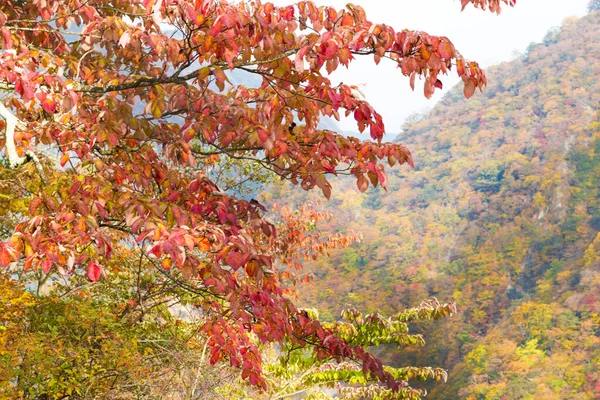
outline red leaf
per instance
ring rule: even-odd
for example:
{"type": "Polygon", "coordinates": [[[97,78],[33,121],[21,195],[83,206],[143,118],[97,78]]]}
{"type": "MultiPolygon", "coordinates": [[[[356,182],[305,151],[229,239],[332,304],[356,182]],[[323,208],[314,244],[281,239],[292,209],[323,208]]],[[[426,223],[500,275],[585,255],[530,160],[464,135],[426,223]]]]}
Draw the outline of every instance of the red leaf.
{"type": "Polygon", "coordinates": [[[52,262],[47,258],[45,258],[41,263],[41,267],[43,272],[47,274],[51,270],[52,264],[52,262]]]}
{"type": "Polygon", "coordinates": [[[264,143],[269,139],[270,135],[268,132],[262,129],[258,129],[258,135],[261,142],[262,143],[264,143]]]}
{"type": "Polygon", "coordinates": [[[43,94],[41,102],[42,106],[44,110],[45,111],[50,114],[54,114],[56,112],[57,108],[57,103],[50,97],[45,94],[43,94]]]}
{"type": "Polygon", "coordinates": [[[336,42],[332,40],[332,41],[327,42],[324,54],[327,59],[331,58],[336,54],[338,50],[338,46],[336,42]]]}
{"type": "Polygon", "coordinates": [[[250,374],[250,368],[244,368],[242,372],[242,379],[247,379],[250,374]]]}
{"type": "Polygon", "coordinates": [[[2,28],[1,30],[4,40],[5,44],[4,48],[7,49],[11,49],[12,47],[12,41],[11,34],[9,30],[5,28],[2,28]]]}
{"type": "Polygon", "coordinates": [[[221,358],[222,354],[221,351],[216,348],[213,348],[213,351],[210,360],[210,364],[213,365],[217,363],[221,358]]]}
{"type": "Polygon", "coordinates": [[[70,195],[73,196],[78,191],[82,184],[82,182],[78,180],[76,180],[72,185],[70,191],[70,195]]]}
{"type": "Polygon", "coordinates": [[[90,262],[88,265],[87,275],[90,280],[94,282],[98,280],[100,278],[101,274],[101,270],[99,266],[99,265],[94,262],[90,262]]]}
{"type": "Polygon", "coordinates": [[[131,229],[134,234],[137,234],[140,230],[141,227],[144,222],[144,220],[140,217],[138,217],[131,225],[131,229]]]}
{"type": "Polygon", "coordinates": [[[30,201],[29,208],[30,213],[32,216],[42,203],[42,199],[38,197],[35,198],[34,198],[30,201]]]}
{"type": "Polygon", "coordinates": [[[12,261],[9,253],[5,243],[0,243],[0,267],[7,267],[11,262],[12,261]]]}
{"type": "Polygon", "coordinates": [[[223,24],[218,18],[216,19],[211,28],[210,33],[213,36],[215,36],[222,32],[221,31],[223,24]]]}
{"type": "Polygon", "coordinates": [[[412,157],[410,153],[408,153],[406,157],[406,161],[409,165],[410,167],[414,169],[414,163],[412,157]]]}
{"type": "Polygon", "coordinates": [[[298,72],[303,72],[304,70],[304,58],[307,53],[309,49],[309,47],[307,46],[303,46],[298,52],[295,57],[294,62],[295,67],[300,71],[298,72]]]}
{"type": "Polygon", "coordinates": [[[451,43],[446,41],[443,42],[439,44],[438,50],[439,54],[444,60],[448,60],[452,58],[453,56],[454,50],[451,43]]]}
{"type": "Polygon", "coordinates": [[[257,375],[253,372],[252,371],[249,375],[249,381],[252,385],[257,386],[259,383],[259,379],[257,375]]]}
{"type": "Polygon", "coordinates": [[[327,9],[328,17],[328,18],[331,22],[335,22],[337,18],[338,17],[337,12],[335,9],[330,7],[330,8],[327,9]]]}
{"type": "Polygon", "coordinates": [[[280,13],[283,19],[285,19],[286,21],[290,21],[295,18],[294,17],[295,10],[294,10],[293,6],[287,6],[280,11],[280,13]]]}
{"type": "Polygon", "coordinates": [[[230,251],[227,255],[226,260],[227,264],[233,268],[235,270],[237,270],[245,265],[248,260],[249,256],[250,255],[240,253],[235,251],[230,251]]]}
{"type": "Polygon", "coordinates": [[[366,119],[366,117],[365,116],[360,108],[356,108],[354,112],[354,117],[356,121],[362,121],[366,119]]]}

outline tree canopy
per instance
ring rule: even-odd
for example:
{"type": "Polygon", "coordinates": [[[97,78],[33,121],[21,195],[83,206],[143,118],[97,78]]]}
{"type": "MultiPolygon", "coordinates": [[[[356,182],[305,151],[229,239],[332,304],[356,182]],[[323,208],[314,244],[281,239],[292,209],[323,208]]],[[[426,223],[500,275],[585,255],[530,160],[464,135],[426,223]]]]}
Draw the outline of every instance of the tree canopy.
{"type": "MultiPolygon", "coordinates": [[[[258,343],[287,342],[292,346],[312,348],[317,360],[356,361],[365,376],[378,380],[394,393],[409,390],[405,374],[391,372],[352,335],[326,325],[294,305],[288,294],[299,259],[325,254],[330,247],[346,245],[352,238],[338,236],[322,239],[309,228],[320,216],[308,210],[302,219],[290,214],[275,221],[258,201],[237,196],[219,186],[228,162],[281,178],[308,190],[317,187],[328,199],[331,193],[330,175],[352,174],[361,192],[372,186],[387,187],[385,165],[412,164],[411,153],[402,144],[384,141],[385,122],[353,85],[341,83],[334,86],[328,76],[358,57],[373,57],[374,62],[394,62],[413,88],[418,77],[423,83],[426,98],[442,87],[441,76],[453,70],[462,78],[466,98],[486,85],[486,76],[477,63],[463,58],[448,38],[369,22],[362,8],[349,4],[343,11],[305,1],[282,8],[258,1],[239,2],[196,0],[35,1],[7,0],[0,5],[0,88],[3,94],[0,113],[4,120],[4,139],[0,144],[12,169],[3,168],[3,193],[11,201],[3,210],[5,239],[0,244],[0,264],[37,277],[39,283],[84,275],[92,282],[106,279],[126,269],[137,270],[137,289],[144,270],[188,293],[204,321],[198,330],[207,337],[211,364],[223,359],[242,370],[241,376],[257,387],[266,388],[258,343]],[[360,132],[368,131],[370,141],[347,136],[318,127],[323,117],[353,116],[360,132]],[[236,72],[260,78],[256,86],[235,83],[236,72]]],[[[416,315],[430,319],[453,312],[453,306],[427,302],[416,315]]],[[[462,0],[463,8],[468,5],[500,13],[500,0],[462,0]]],[[[135,308],[143,298],[132,291],[130,307],[135,308]]]]}

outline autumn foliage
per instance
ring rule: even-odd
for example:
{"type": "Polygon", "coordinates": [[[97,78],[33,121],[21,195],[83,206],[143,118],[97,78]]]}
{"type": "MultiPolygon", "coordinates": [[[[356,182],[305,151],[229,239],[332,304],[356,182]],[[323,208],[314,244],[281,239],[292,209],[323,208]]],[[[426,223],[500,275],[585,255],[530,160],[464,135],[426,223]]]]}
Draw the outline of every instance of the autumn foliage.
{"type": "MultiPolygon", "coordinates": [[[[422,79],[426,97],[442,86],[441,76],[453,70],[463,79],[466,98],[486,85],[486,76],[476,63],[463,59],[448,38],[371,23],[361,7],[349,5],[342,11],[304,1],[283,8],[258,1],[235,3],[197,0],[131,1],[8,1],[0,4],[0,87],[5,95],[2,115],[6,121],[5,147],[9,164],[22,172],[13,178],[12,197],[26,199],[26,207],[8,212],[15,224],[6,241],[0,243],[0,266],[16,263],[25,272],[63,277],[85,274],[91,282],[121,271],[124,257],[142,270],[152,270],[195,295],[194,305],[207,318],[200,331],[208,337],[211,364],[223,359],[242,370],[242,377],[258,387],[265,387],[257,343],[292,341],[293,345],[313,347],[317,358],[358,361],[363,371],[394,391],[407,386],[406,381],[387,372],[375,356],[296,308],[286,295],[285,280],[302,255],[325,252],[328,246],[305,239],[311,234],[294,225],[291,217],[276,223],[265,217],[266,209],[254,200],[238,198],[221,189],[214,173],[228,160],[258,167],[307,190],[318,187],[328,199],[332,191],[327,177],[341,173],[353,175],[361,192],[372,186],[386,187],[387,179],[384,164],[412,164],[411,154],[402,144],[383,142],[385,127],[380,115],[360,96],[356,87],[346,84],[333,85],[327,76],[361,55],[396,64],[411,85],[422,79]],[[353,116],[360,132],[367,131],[371,140],[361,140],[318,128],[322,117],[353,116]],[[254,87],[232,83],[234,72],[259,77],[260,83],[254,87]]],[[[500,13],[500,1],[470,0],[475,6],[500,13]]]]}
{"type": "MultiPolygon", "coordinates": [[[[580,19],[570,18],[548,32],[540,43],[532,43],[521,57],[486,70],[490,82],[483,92],[466,101],[459,85],[448,92],[429,114],[412,117],[399,138],[412,151],[418,170],[396,169],[389,172],[388,193],[356,193],[352,179],[342,178],[335,183],[331,200],[326,204],[333,216],[326,228],[332,232],[359,230],[363,236],[362,242],[305,265],[305,269],[317,271],[319,278],[302,288],[302,303],[318,309],[324,318],[335,318],[348,303],[364,312],[390,313],[432,296],[457,301],[458,314],[434,324],[420,325],[419,330],[427,340],[426,347],[396,351],[390,346],[380,353],[388,364],[442,365],[449,370],[449,384],[432,386],[431,397],[445,399],[600,399],[600,332],[599,328],[600,258],[600,129],[598,108],[600,59],[600,13],[596,11],[580,19]]],[[[293,190],[291,185],[269,193],[273,202],[299,203],[317,195],[293,190]]]]}

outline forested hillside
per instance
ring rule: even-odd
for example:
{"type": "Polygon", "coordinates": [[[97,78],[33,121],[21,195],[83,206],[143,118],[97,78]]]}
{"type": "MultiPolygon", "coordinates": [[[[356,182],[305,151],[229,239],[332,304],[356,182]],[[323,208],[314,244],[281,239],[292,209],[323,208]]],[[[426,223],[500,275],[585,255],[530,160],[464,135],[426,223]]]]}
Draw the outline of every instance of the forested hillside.
{"type": "MultiPolygon", "coordinates": [[[[488,70],[488,87],[468,101],[462,97],[462,87],[455,87],[428,115],[413,118],[398,139],[413,152],[415,170],[402,167],[391,170],[387,194],[378,189],[361,196],[352,180],[342,180],[323,208],[335,215],[327,229],[362,232],[363,242],[313,263],[309,269],[318,278],[302,289],[300,302],[319,308],[324,317],[334,319],[348,303],[363,311],[381,310],[391,313],[433,296],[458,303],[459,314],[433,327],[419,326],[427,340],[426,348],[396,354],[382,348],[379,354],[399,366],[410,362],[442,366],[450,370],[449,384],[432,387],[431,399],[592,399],[600,397],[600,129],[600,12],[595,12],[579,20],[571,19],[547,34],[542,43],[531,45],[521,58],[488,70]]],[[[305,200],[307,195],[284,186],[266,195],[270,201],[291,203],[305,200]]]]}

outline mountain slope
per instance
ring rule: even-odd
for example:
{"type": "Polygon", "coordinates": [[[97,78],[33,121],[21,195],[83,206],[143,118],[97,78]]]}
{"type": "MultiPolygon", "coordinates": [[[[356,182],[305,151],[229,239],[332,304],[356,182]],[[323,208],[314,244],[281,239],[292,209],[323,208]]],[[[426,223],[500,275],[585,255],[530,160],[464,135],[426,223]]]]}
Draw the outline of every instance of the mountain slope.
{"type": "MultiPolygon", "coordinates": [[[[413,152],[416,170],[396,169],[391,172],[388,192],[373,191],[361,196],[349,181],[341,180],[325,208],[336,216],[328,228],[333,231],[355,230],[363,233],[364,242],[308,267],[319,278],[302,291],[302,301],[320,309],[325,317],[334,318],[347,303],[366,311],[392,312],[431,296],[456,301],[461,313],[438,327],[421,327],[429,343],[426,348],[399,354],[380,350],[385,357],[400,365],[408,361],[451,368],[450,384],[435,387],[430,398],[516,399],[527,398],[597,398],[600,394],[600,377],[593,367],[600,362],[600,324],[598,299],[600,239],[596,237],[600,228],[600,155],[598,121],[600,98],[600,15],[597,11],[579,20],[570,19],[558,30],[551,31],[541,44],[531,46],[523,58],[488,70],[489,87],[469,100],[463,100],[459,87],[452,90],[427,116],[406,126],[401,141],[413,152]]],[[[284,187],[279,192],[265,195],[290,202],[313,198],[284,187]]]]}

